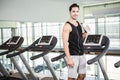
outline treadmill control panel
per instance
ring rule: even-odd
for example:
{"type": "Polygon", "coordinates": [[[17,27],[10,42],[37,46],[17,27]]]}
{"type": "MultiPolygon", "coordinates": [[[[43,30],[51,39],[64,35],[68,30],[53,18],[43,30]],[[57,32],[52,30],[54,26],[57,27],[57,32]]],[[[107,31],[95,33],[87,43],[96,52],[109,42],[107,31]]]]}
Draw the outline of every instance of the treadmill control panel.
{"type": "Polygon", "coordinates": [[[20,38],[20,37],[15,36],[13,37],[9,40],[7,44],[17,44],[19,42],[20,38]]]}
{"type": "Polygon", "coordinates": [[[85,39],[83,44],[86,46],[100,46],[101,44],[102,39],[103,35],[87,35],[85,39]]]}
{"type": "Polygon", "coordinates": [[[50,45],[51,41],[53,38],[53,36],[47,36],[49,35],[45,36],[42,36],[39,40],[37,45],[50,45]]]}

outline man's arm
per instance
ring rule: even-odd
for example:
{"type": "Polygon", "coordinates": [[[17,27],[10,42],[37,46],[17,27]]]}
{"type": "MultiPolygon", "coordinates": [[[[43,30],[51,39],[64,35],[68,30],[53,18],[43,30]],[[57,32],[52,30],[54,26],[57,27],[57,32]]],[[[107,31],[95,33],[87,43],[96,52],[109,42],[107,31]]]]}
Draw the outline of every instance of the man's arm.
{"type": "Polygon", "coordinates": [[[63,27],[62,37],[63,41],[63,45],[65,53],[67,60],[67,64],[72,67],[74,66],[74,64],[71,58],[68,45],[69,33],[71,32],[71,28],[69,24],[66,23],[63,27]]]}
{"type": "Polygon", "coordinates": [[[90,33],[90,27],[87,25],[83,28],[84,32],[82,33],[83,39],[85,39],[86,35],[90,33]]]}
{"type": "Polygon", "coordinates": [[[87,32],[86,32],[82,33],[82,35],[83,38],[84,40],[87,34],[87,32]]]}

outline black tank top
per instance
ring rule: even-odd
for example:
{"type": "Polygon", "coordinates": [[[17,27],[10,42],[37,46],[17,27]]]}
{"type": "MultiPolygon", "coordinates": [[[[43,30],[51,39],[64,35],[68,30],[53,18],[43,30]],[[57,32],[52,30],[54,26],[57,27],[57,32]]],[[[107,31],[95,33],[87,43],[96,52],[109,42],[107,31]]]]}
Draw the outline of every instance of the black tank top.
{"type": "Polygon", "coordinates": [[[76,26],[69,22],[66,23],[69,23],[71,26],[72,30],[69,35],[69,41],[68,39],[69,45],[70,56],[71,55],[83,55],[84,51],[83,42],[82,31],[81,26],[77,20],[78,26],[76,26]]]}

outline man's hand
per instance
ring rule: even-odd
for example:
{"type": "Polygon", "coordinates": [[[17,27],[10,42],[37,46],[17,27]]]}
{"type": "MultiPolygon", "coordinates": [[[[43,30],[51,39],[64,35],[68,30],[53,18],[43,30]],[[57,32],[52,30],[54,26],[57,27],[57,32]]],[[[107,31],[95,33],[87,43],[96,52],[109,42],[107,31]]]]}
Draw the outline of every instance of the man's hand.
{"type": "Polygon", "coordinates": [[[86,25],[85,27],[84,25],[84,29],[88,34],[92,32],[91,31],[90,26],[86,25]]]}
{"type": "Polygon", "coordinates": [[[70,57],[68,60],[67,58],[67,63],[69,67],[73,67],[74,65],[74,63],[72,59],[70,57]]]}

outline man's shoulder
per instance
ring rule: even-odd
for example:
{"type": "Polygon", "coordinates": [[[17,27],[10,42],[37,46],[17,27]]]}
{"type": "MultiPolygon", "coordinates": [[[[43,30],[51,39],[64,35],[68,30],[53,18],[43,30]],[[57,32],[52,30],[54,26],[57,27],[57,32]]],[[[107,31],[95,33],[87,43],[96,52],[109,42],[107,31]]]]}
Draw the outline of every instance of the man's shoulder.
{"type": "Polygon", "coordinates": [[[65,23],[64,27],[63,25],[63,30],[64,30],[67,31],[65,30],[71,31],[71,25],[69,23],[65,23]]]}
{"type": "Polygon", "coordinates": [[[64,26],[67,27],[71,27],[71,26],[67,21],[64,26]]]}

